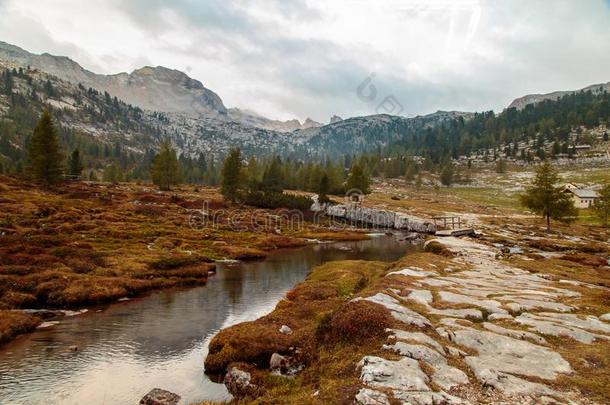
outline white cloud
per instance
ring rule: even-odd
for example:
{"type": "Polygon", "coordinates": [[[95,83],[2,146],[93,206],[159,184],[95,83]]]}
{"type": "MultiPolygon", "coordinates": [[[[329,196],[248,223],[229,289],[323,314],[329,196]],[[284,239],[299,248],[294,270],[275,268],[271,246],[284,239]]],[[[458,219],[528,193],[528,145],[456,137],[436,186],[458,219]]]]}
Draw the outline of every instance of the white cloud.
{"type": "Polygon", "coordinates": [[[381,0],[374,2],[359,0],[237,0],[177,1],[147,0],[82,2],[78,0],[31,1],[0,0],[0,39],[36,52],[47,52],[69,56],[90,69],[104,73],[134,70],[144,64],[162,65],[186,71],[221,96],[227,105],[252,109],[273,118],[312,118],[325,121],[333,114],[348,116],[374,113],[377,103],[363,103],[355,94],[356,87],[372,72],[376,73],[375,84],[379,91],[379,101],[392,94],[405,108],[404,114],[426,113],[441,109],[480,110],[502,108],[514,98],[527,93],[576,88],[610,80],[610,31],[608,24],[610,8],[605,0],[559,1],[409,0],[381,0]]]}

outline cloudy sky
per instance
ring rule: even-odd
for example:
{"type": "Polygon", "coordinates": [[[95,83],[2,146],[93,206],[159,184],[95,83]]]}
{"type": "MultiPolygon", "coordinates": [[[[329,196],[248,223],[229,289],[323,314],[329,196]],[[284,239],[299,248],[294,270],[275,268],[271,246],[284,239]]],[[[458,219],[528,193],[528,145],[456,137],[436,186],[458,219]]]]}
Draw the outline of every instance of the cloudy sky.
{"type": "Polygon", "coordinates": [[[284,119],[309,117],[325,123],[333,113],[344,117],[389,112],[411,115],[443,110],[500,110],[519,95],[580,88],[590,84],[610,81],[610,0],[489,0],[164,0],[0,0],[0,39],[36,53],[47,52],[71,57],[86,68],[99,73],[117,73],[148,65],[161,65],[185,71],[221,96],[227,106],[251,109],[272,118],[284,119]]]}

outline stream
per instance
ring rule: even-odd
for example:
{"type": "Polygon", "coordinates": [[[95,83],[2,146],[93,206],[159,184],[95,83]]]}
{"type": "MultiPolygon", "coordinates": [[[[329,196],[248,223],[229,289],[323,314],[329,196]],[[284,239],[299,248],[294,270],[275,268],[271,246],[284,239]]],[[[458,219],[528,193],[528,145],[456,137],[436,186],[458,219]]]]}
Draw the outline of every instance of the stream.
{"type": "Polygon", "coordinates": [[[223,385],[212,382],[204,373],[203,364],[210,339],[221,329],[240,322],[253,320],[271,311],[288,290],[304,279],[312,267],[329,261],[351,259],[393,261],[418,247],[389,236],[378,236],[366,241],[311,245],[304,248],[275,252],[262,261],[233,264],[219,263],[216,275],[210,277],[206,286],[155,292],[147,296],[101,308],[90,309],[85,315],[61,318],[58,324],[18,338],[0,349],[0,405],[25,404],[97,404],[136,404],[153,387],[163,388],[181,395],[183,404],[206,400],[217,401],[231,398],[223,385]]]}

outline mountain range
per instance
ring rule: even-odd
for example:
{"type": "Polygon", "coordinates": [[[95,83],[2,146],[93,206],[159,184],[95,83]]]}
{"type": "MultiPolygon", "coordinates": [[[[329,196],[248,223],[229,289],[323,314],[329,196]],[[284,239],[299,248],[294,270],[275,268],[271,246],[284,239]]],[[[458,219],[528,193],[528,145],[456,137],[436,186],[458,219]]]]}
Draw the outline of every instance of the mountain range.
{"type": "MultiPolygon", "coordinates": [[[[45,53],[37,55],[16,46],[0,41],[0,69],[24,68],[37,74],[40,81],[48,80],[63,91],[45,95],[44,103],[62,111],[105,110],[113,97],[129,106],[141,109],[143,113],[127,116],[128,124],[116,125],[109,129],[107,119],[103,124],[82,114],[62,114],[60,120],[62,125],[101,139],[123,138],[136,153],[155,148],[163,137],[169,139],[180,152],[194,158],[202,153],[221,158],[232,147],[239,146],[246,156],[274,153],[289,154],[310,158],[367,152],[393,144],[408,132],[435,125],[456,117],[471,118],[473,113],[439,111],[429,115],[410,118],[400,116],[376,115],[343,119],[334,115],[326,125],[308,119],[301,123],[297,119],[284,121],[270,119],[248,110],[226,107],[219,95],[183,72],[163,67],[144,67],[129,73],[102,75],[87,70],[69,58],[45,53]],[[87,97],[86,89],[93,89],[101,94],[107,94],[102,106],[98,106],[99,99],[89,100],[89,104],[76,101],[87,97]],[[145,134],[133,134],[134,128],[155,128],[145,134]]],[[[516,99],[509,107],[522,108],[526,105],[546,99],[554,99],[571,92],[556,92],[544,95],[529,95],[516,99]]],[[[16,89],[24,94],[32,94],[37,88],[24,80],[16,89]]],[[[7,110],[7,100],[0,97],[0,118],[7,110]]],[[[587,88],[595,92],[610,88],[608,83],[587,88]]]]}

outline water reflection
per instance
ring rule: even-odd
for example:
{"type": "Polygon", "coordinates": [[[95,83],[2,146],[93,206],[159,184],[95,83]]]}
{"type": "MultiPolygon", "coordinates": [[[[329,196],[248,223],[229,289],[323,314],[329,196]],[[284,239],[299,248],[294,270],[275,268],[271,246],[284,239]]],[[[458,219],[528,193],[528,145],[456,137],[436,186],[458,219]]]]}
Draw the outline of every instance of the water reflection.
{"type": "Polygon", "coordinates": [[[189,289],[158,292],[144,298],[111,306],[100,312],[93,311],[83,316],[65,319],[58,325],[21,338],[0,350],[0,404],[135,404],[150,388],[159,387],[171,390],[183,396],[183,404],[205,399],[220,400],[228,398],[224,386],[212,382],[203,374],[203,362],[209,340],[219,329],[239,322],[255,319],[271,310],[292,286],[302,280],[313,266],[330,260],[359,259],[392,261],[402,256],[410,246],[388,237],[380,237],[368,241],[321,245],[277,253],[263,261],[234,265],[220,264],[216,275],[211,278],[207,286],[189,289]],[[70,350],[72,345],[78,347],[77,351],[70,350]]]}

